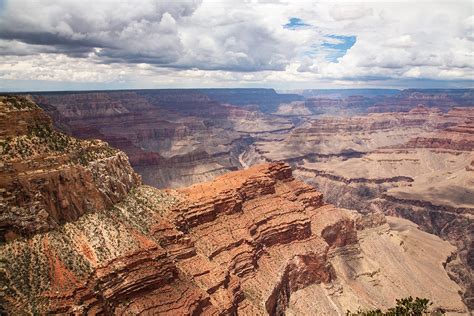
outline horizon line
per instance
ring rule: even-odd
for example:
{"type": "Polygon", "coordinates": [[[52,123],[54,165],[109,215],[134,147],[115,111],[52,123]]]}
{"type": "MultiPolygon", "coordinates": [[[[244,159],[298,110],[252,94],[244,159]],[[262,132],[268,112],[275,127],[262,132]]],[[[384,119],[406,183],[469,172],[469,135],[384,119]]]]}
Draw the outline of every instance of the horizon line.
{"type": "Polygon", "coordinates": [[[474,88],[405,88],[401,89],[393,88],[321,88],[292,89],[277,89],[269,87],[257,87],[253,88],[249,87],[214,87],[201,88],[195,87],[197,88],[146,88],[114,89],[88,89],[66,90],[43,90],[21,91],[0,91],[0,95],[15,94],[30,94],[53,93],[69,93],[92,92],[109,92],[132,91],[149,91],[160,90],[164,91],[177,90],[182,90],[186,91],[193,90],[272,90],[279,94],[279,91],[328,91],[332,90],[337,91],[374,90],[380,90],[405,91],[409,90],[438,91],[469,90],[474,90],[474,88]]]}

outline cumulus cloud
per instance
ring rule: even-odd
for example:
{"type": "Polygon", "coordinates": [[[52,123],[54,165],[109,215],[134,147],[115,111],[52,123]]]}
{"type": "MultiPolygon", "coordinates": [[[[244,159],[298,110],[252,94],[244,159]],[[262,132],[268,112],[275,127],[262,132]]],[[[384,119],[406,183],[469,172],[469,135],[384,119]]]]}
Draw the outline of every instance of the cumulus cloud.
{"type": "Polygon", "coordinates": [[[85,57],[94,52],[96,48],[100,48],[100,56],[123,61],[128,59],[139,62],[141,58],[148,61],[153,60],[157,63],[166,63],[176,60],[179,56],[181,45],[175,20],[180,20],[192,14],[201,3],[196,1],[163,2],[159,1],[142,1],[138,4],[134,1],[76,1],[72,0],[52,1],[40,1],[14,0],[6,3],[0,22],[0,37],[5,40],[14,40],[33,45],[38,50],[38,45],[48,48],[47,53],[52,46],[57,53],[62,53],[67,55],[78,56],[78,50],[85,57]]]}
{"type": "Polygon", "coordinates": [[[113,82],[134,82],[145,86],[226,85],[230,86],[265,85],[314,87],[321,83],[332,83],[338,86],[341,82],[371,85],[374,80],[383,81],[422,79],[437,80],[472,80],[474,73],[472,2],[468,0],[450,1],[313,1],[190,1],[127,0],[123,1],[101,0],[44,0],[40,1],[18,0],[6,0],[0,10],[0,80],[39,80],[106,83],[113,82]]]}
{"type": "Polygon", "coordinates": [[[180,68],[194,68],[212,70],[250,71],[267,70],[284,70],[295,44],[290,40],[282,40],[285,36],[284,31],[267,23],[262,22],[259,14],[252,11],[250,6],[243,4],[239,7],[239,2],[224,2],[216,6],[214,1],[203,4],[199,1],[140,1],[139,5],[134,1],[48,1],[36,2],[17,0],[7,3],[0,24],[0,38],[9,42],[10,49],[3,49],[1,53],[23,55],[28,53],[27,47],[18,47],[18,42],[31,45],[29,52],[33,55],[40,52],[51,53],[59,53],[75,57],[89,57],[92,53],[106,63],[148,63],[160,66],[180,68]]]}
{"type": "MultiPolygon", "coordinates": [[[[473,44],[468,27],[470,20],[468,16],[472,11],[472,3],[462,1],[452,2],[408,2],[404,1],[392,2],[366,2],[371,8],[357,11],[347,10],[344,4],[338,5],[337,11],[333,7],[330,11],[330,17],[338,21],[338,30],[342,33],[346,32],[357,36],[357,42],[335,63],[328,63],[323,60],[302,61],[299,71],[313,71],[317,77],[351,80],[373,78],[395,78],[399,79],[416,77],[440,80],[448,80],[457,79],[472,80],[474,65],[473,44]],[[351,14],[341,14],[346,12],[351,12],[351,14]]],[[[332,29],[332,24],[325,22],[326,27],[332,29]]],[[[353,8],[350,3],[348,7],[353,8]]]]}
{"type": "Polygon", "coordinates": [[[372,14],[372,9],[367,7],[360,3],[353,5],[335,5],[330,9],[330,13],[331,17],[337,21],[352,20],[356,20],[372,14]]]}

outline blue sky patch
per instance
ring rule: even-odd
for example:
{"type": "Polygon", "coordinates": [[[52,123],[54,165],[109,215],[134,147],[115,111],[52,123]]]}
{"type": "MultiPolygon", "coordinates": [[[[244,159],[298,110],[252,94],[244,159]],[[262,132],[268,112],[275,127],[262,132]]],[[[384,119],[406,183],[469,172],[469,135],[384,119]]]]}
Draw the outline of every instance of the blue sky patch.
{"type": "Polygon", "coordinates": [[[291,17],[288,23],[283,25],[283,28],[288,29],[294,30],[299,28],[303,28],[311,26],[310,24],[305,23],[302,19],[295,17],[291,17]]]}
{"type": "Polygon", "coordinates": [[[312,46],[310,51],[305,52],[305,55],[311,57],[317,55],[324,55],[326,60],[332,62],[337,62],[338,59],[344,56],[351,47],[355,44],[357,40],[357,36],[353,36],[333,35],[325,35],[326,40],[321,44],[316,44],[312,46]]]}
{"type": "Polygon", "coordinates": [[[334,49],[346,52],[349,49],[355,44],[357,39],[356,36],[352,36],[332,35],[328,35],[325,37],[329,39],[329,40],[325,42],[323,42],[322,46],[327,48],[334,49]]]}

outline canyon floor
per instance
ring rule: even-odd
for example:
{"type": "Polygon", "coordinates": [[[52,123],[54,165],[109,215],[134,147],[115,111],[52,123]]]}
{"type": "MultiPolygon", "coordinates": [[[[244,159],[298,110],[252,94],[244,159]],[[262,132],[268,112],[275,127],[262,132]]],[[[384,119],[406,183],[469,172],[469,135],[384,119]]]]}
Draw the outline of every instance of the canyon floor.
{"type": "Polygon", "coordinates": [[[473,306],[473,290],[474,132],[474,108],[467,106],[473,92],[405,91],[396,96],[321,97],[278,94],[271,90],[238,91],[154,90],[31,94],[28,99],[7,96],[2,98],[2,213],[0,219],[2,265],[1,276],[6,285],[1,306],[9,312],[147,313],[342,314],[348,309],[392,307],[396,298],[410,295],[431,298],[437,307],[453,314],[466,314],[473,306]]]}

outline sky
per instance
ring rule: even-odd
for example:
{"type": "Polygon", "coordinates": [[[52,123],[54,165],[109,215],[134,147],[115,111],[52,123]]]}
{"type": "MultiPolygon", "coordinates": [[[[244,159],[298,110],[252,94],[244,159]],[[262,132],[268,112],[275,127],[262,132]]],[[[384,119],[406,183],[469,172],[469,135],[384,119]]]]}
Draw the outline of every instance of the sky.
{"type": "Polygon", "coordinates": [[[461,0],[429,1],[425,0],[309,1],[281,1],[205,0],[199,1],[111,0],[0,0],[0,91],[80,90],[99,89],[243,87],[271,87],[279,90],[333,88],[457,88],[474,87],[474,0],[461,0]]]}

